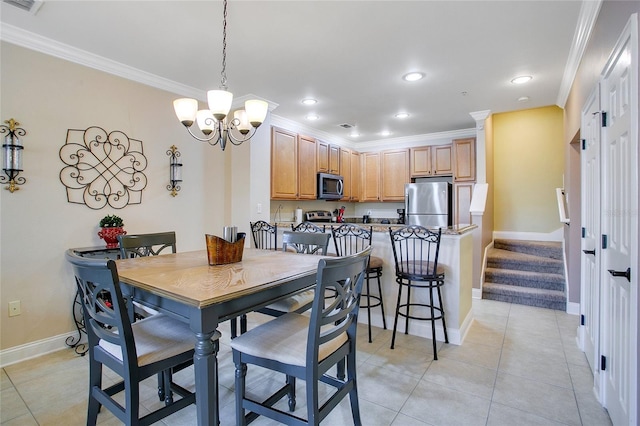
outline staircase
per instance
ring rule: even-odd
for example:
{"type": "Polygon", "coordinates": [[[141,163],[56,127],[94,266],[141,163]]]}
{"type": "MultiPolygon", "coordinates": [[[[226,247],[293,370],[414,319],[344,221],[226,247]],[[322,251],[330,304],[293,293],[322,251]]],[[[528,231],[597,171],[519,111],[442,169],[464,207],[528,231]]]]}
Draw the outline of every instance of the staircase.
{"type": "Polygon", "coordinates": [[[526,241],[498,239],[494,241],[494,247],[488,251],[487,264],[483,288],[482,298],[519,304],[566,311],[565,283],[562,245],[558,242],[526,241]]]}

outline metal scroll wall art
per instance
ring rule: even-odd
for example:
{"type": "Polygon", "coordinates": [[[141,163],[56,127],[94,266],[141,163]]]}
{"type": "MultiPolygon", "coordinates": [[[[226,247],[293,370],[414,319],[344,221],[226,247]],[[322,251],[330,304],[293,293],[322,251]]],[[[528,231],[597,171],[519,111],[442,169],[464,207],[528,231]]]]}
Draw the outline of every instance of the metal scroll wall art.
{"type": "Polygon", "coordinates": [[[83,130],[68,129],[66,143],[60,150],[59,154],[62,161],[67,165],[60,171],[60,180],[66,188],[68,202],[88,205],[91,209],[97,210],[107,206],[119,210],[130,204],[140,204],[142,199],[142,190],[147,186],[147,177],[143,172],[147,166],[147,160],[143,153],[142,141],[132,139],[120,131],[107,132],[99,127],[93,126],[83,130]]]}

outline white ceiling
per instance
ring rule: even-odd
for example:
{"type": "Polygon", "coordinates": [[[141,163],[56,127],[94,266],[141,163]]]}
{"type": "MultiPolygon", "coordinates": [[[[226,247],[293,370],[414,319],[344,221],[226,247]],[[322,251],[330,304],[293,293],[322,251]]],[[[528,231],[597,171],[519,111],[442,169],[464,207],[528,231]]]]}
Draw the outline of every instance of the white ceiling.
{"type": "MultiPolygon", "coordinates": [[[[573,76],[570,58],[574,55],[576,28],[580,29],[582,1],[266,1],[231,0],[228,7],[227,60],[228,87],[236,97],[253,94],[279,105],[272,113],[350,142],[374,141],[471,128],[476,125],[469,112],[487,110],[496,113],[564,103],[573,76]],[[401,75],[414,70],[425,72],[427,78],[415,83],[404,82],[401,75]],[[518,87],[509,81],[517,75],[532,75],[534,80],[518,87]],[[343,123],[355,125],[362,136],[350,139],[349,131],[338,126],[343,123]],[[318,104],[311,107],[300,104],[304,96],[318,99],[318,104]],[[412,114],[402,121],[393,116],[401,110],[412,114]],[[309,123],[304,117],[313,111],[321,118],[309,123]],[[386,138],[379,134],[385,129],[392,133],[386,138]],[[517,101],[521,96],[529,96],[529,102],[517,101]]],[[[179,95],[205,97],[205,90],[219,87],[222,55],[222,1],[45,1],[35,15],[1,3],[2,39],[44,51],[175,91],[179,95]]]]}

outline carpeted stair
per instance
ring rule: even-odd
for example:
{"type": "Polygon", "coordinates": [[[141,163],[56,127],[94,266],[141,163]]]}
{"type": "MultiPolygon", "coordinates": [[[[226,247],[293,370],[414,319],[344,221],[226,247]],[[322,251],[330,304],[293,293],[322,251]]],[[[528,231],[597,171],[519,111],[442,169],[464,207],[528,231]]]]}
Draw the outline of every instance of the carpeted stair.
{"type": "Polygon", "coordinates": [[[562,245],[558,242],[526,241],[499,239],[494,241],[494,246],[488,253],[482,298],[566,311],[565,283],[562,245]]]}

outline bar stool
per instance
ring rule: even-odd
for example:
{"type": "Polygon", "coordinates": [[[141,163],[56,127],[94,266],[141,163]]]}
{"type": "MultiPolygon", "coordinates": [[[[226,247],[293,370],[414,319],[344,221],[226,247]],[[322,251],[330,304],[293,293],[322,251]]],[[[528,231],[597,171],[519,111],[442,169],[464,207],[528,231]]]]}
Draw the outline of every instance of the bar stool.
{"type": "MultiPolygon", "coordinates": [[[[380,278],[382,275],[383,262],[381,258],[376,256],[371,256],[366,270],[366,289],[362,291],[360,308],[367,308],[368,320],[368,342],[372,343],[371,324],[371,309],[380,306],[381,310],[383,325],[384,329],[387,329],[380,278]],[[372,294],[370,290],[370,279],[377,279],[378,289],[378,295],[372,294]]],[[[346,256],[355,254],[371,246],[372,242],[372,227],[365,228],[354,224],[346,224],[336,227],[332,227],[331,230],[333,237],[337,256],[346,256]]]]}
{"type": "Polygon", "coordinates": [[[435,321],[441,319],[444,333],[445,343],[448,343],[448,338],[445,320],[445,315],[440,288],[444,285],[445,275],[443,266],[438,265],[438,256],[441,237],[441,228],[436,233],[422,226],[411,225],[395,230],[389,229],[396,269],[396,281],[399,285],[397,303],[391,345],[391,350],[394,348],[398,319],[399,315],[405,318],[405,334],[408,334],[409,319],[431,321],[434,360],[437,360],[436,336],[435,321]],[[422,289],[427,289],[429,294],[429,303],[411,302],[411,288],[422,289]],[[427,308],[429,312],[418,312],[422,315],[411,314],[412,307],[420,309],[427,308]],[[406,303],[401,303],[401,299],[403,287],[407,287],[407,294],[406,303]],[[436,290],[438,298],[438,306],[434,305],[433,291],[436,290]]]}

